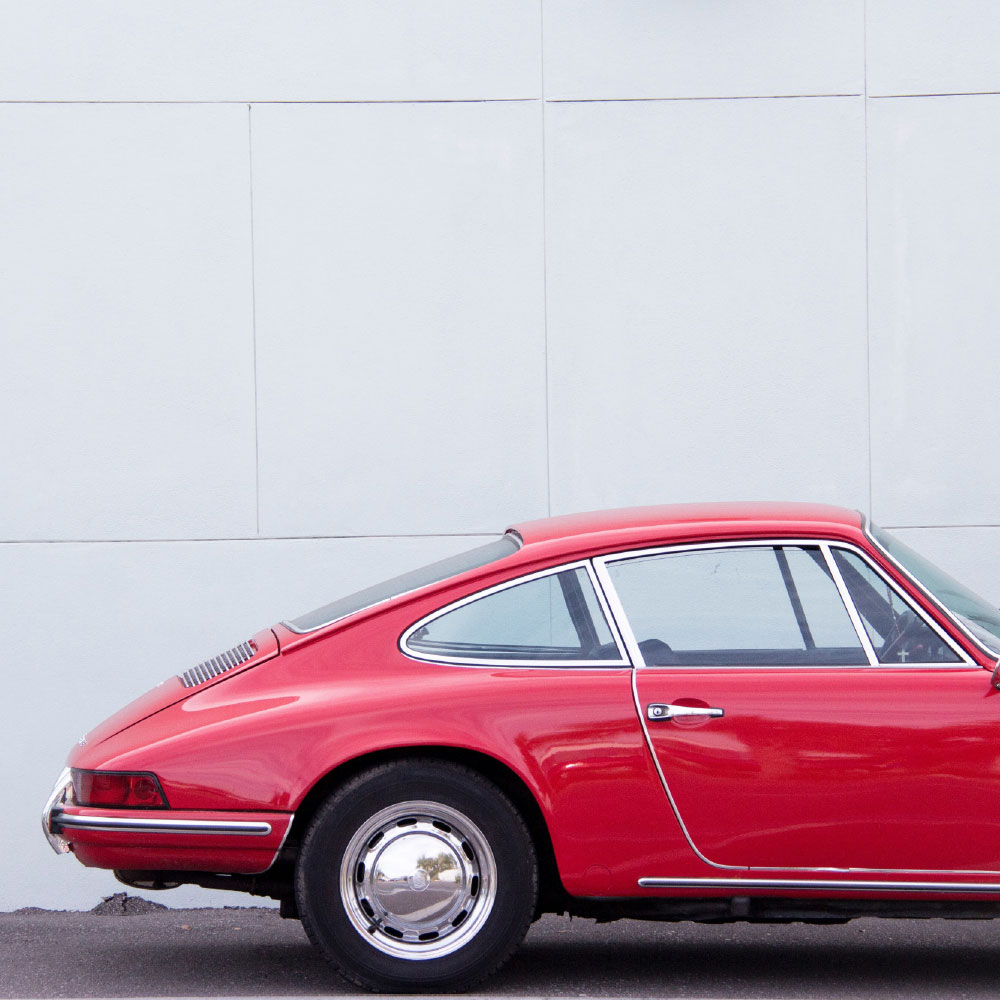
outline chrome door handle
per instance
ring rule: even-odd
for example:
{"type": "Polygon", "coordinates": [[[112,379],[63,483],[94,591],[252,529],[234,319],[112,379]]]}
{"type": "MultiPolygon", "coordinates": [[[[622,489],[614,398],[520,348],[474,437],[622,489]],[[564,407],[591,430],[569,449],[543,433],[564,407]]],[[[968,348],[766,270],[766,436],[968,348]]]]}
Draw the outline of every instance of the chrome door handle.
{"type": "Polygon", "coordinates": [[[647,718],[654,721],[658,721],[687,716],[724,717],[724,712],[723,708],[709,707],[699,707],[668,704],[652,703],[647,706],[647,718]]]}

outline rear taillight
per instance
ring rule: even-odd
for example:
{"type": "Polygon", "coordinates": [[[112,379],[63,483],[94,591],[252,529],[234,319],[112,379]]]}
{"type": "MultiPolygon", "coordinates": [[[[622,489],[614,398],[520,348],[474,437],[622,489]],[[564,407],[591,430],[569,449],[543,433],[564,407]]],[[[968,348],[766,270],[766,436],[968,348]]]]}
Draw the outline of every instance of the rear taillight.
{"type": "Polygon", "coordinates": [[[156,776],[147,772],[118,772],[90,771],[73,768],[72,774],[75,802],[81,806],[104,806],[118,808],[167,808],[168,804],[156,776]]]}

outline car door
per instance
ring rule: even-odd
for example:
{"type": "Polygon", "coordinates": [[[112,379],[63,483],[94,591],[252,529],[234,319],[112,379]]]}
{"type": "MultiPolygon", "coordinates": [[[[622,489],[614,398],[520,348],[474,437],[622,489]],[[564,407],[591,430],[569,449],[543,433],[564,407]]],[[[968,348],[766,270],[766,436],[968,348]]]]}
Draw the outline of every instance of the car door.
{"type": "Polygon", "coordinates": [[[791,541],[677,548],[598,559],[598,570],[636,662],[635,696],[665,788],[693,848],[711,864],[730,868],[947,872],[1000,872],[1000,699],[984,671],[880,574],[865,554],[848,546],[791,541]]]}

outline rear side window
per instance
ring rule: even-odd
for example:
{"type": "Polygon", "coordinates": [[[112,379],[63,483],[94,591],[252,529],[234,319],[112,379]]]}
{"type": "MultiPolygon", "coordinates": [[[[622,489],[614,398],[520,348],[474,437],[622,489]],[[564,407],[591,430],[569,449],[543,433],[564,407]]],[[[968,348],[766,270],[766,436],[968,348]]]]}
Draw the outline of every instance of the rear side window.
{"type": "Polygon", "coordinates": [[[490,661],[520,661],[555,664],[621,662],[622,658],[597,598],[588,573],[584,567],[576,566],[503,587],[463,602],[419,624],[404,636],[403,649],[421,658],[465,662],[490,661]]]}

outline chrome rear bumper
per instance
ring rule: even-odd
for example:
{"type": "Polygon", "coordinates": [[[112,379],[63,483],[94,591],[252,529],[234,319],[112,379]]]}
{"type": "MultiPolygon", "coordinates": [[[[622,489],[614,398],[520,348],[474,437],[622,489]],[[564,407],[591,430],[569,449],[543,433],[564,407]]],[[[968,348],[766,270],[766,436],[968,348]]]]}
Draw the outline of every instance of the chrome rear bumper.
{"type": "Polygon", "coordinates": [[[65,813],[57,807],[53,813],[53,824],[60,828],[122,833],[135,833],[248,836],[269,836],[272,832],[272,823],[264,821],[215,820],[190,818],[185,819],[91,814],[81,815],[65,813]]]}
{"type": "Polygon", "coordinates": [[[54,810],[73,800],[73,789],[70,768],[65,768],[60,774],[46,803],[41,818],[43,831],[47,840],[54,851],[58,854],[69,853],[70,847],[67,841],[61,836],[52,830],[52,818],[54,810]]]}

